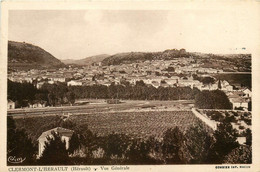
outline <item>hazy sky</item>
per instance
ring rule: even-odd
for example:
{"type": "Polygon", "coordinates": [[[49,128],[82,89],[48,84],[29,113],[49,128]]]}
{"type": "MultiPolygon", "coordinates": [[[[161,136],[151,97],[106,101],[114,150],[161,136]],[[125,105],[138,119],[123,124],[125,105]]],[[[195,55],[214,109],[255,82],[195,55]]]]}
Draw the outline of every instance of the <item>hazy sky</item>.
{"type": "Polygon", "coordinates": [[[9,31],[8,40],[32,43],[46,50],[59,59],[78,59],[100,54],[113,54],[121,52],[142,51],[162,51],[166,49],[180,48],[184,48],[188,51],[219,53],[235,53],[242,52],[247,53],[252,45],[252,40],[256,39],[255,31],[260,28],[253,24],[255,22],[252,14],[249,9],[245,8],[240,9],[204,10],[183,10],[165,11],[151,10],[141,11],[105,10],[101,11],[95,10],[68,11],[62,10],[45,11],[41,10],[28,11],[17,10],[9,12],[9,31]],[[241,49],[246,47],[246,51],[241,49]]]}

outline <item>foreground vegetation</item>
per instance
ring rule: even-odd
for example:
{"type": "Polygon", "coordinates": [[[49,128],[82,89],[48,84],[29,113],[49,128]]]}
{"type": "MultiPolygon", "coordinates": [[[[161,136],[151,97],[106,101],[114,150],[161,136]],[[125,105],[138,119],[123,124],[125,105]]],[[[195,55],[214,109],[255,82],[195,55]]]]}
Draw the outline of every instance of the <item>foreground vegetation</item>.
{"type": "Polygon", "coordinates": [[[46,143],[45,149],[41,158],[36,160],[35,156],[37,152],[37,145],[32,142],[30,138],[30,133],[28,137],[25,131],[17,128],[13,119],[8,116],[8,140],[7,157],[17,155],[26,156],[26,161],[21,165],[34,165],[38,164],[45,165],[65,165],[107,164],[195,164],[210,164],[233,163],[251,163],[252,154],[251,153],[251,142],[246,145],[239,145],[236,139],[236,132],[229,123],[225,123],[220,124],[215,132],[208,132],[202,123],[196,123],[188,127],[186,131],[180,130],[178,126],[172,128],[170,127],[164,132],[161,139],[151,135],[147,138],[130,137],[121,133],[112,133],[103,136],[99,136],[89,130],[87,126],[80,126],[68,119],[49,123],[49,128],[58,127],[58,126],[74,130],[74,134],[70,141],[70,147],[67,151],[63,143],[60,139],[59,134],[53,133],[54,137],[49,139],[49,143],[46,143]],[[16,138],[20,138],[19,143],[17,142],[16,138]],[[55,154],[49,152],[55,152],[55,154]]]}

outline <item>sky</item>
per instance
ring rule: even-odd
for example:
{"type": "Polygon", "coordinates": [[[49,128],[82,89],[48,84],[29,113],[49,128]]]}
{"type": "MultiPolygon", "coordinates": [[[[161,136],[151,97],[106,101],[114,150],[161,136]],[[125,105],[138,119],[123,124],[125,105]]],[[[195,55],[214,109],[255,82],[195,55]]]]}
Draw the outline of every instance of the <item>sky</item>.
{"type": "Polygon", "coordinates": [[[253,46],[256,35],[255,34],[259,28],[255,23],[254,13],[246,8],[224,8],[216,10],[212,9],[191,10],[193,9],[173,10],[50,10],[10,10],[8,24],[8,39],[13,41],[26,42],[41,47],[59,59],[81,59],[90,56],[101,54],[109,54],[111,55],[122,52],[133,52],[137,51],[148,52],[163,51],[167,49],[179,48],[184,48],[188,51],[193,52],[218,53],[222,54],[231,53],[248,53],[253,46]]]}

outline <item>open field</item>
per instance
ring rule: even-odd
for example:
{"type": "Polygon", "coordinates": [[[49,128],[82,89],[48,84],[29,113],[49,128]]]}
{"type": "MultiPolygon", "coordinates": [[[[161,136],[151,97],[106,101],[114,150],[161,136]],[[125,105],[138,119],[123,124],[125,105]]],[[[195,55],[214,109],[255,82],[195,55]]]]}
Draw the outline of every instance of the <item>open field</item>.
{"type": "Polygon", "coordinates": [[[117,104],[109,104],[105,102],[105,100],[100,99],[96,99],[94,100],[83,100],[88,103],[87,104],[78,106],[68,106],[56,107],[34,108],[30,108],[18,109],[8,110],[8,115],[17,116],[15,117],[24,116],[30,116],[39,115],[43,116],[48,115],[54,115],[67,113],[76,114],[89,114],[99,112],[110,112],[127,111],[134,112],[145,111],[154,110],[152,111],[159,110],[157,111],[166,110],[190,110],[190,109],[193,105],[194,101],[190,100],[170,101],[151,101],[129,100],[122,100],[121,103],[117,104]]]}
{"type": "MultiPolygon", "coordinates": [[[[147,112],[130,112],[98,113],[75,115],[71,115],[66,119],[76,124],[77,127],[84,128],[88,127],[92,132],[98,135],[103,136],[113,133],[118,133],[125,134],[131,137],[146,138],[150,136],[154,136],[158,138],[161,138],[164,132],[169,128],[173,128],[177,126],[182,130],[180,131],[185,131],[191,126],[201,122],[191,111],[151,111],[147,112]]],[[[59,121],[59,119],[62,119],[62,116],[55,116],[52,115],[48,116],[39,116],[24,118],[14,118],[16,122],[18,128],[24,128],[30,137],[35,141],[40,135],[43,132],[54,127],[55,121],[59,121]]]]}

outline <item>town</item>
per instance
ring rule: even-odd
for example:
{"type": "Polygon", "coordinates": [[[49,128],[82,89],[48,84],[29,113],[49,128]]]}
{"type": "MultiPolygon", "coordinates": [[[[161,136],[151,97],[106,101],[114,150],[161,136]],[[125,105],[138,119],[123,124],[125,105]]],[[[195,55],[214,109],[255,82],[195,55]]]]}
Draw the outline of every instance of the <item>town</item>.
{"type": "MultiPolygon", "coordinates": [[[[88,86],[99,85],[110,86],[112,83],[116,85],[123,85],[128,82],[131,85],[136,85],[136,82],[143,81],[147,86],[151,86],[155,88],[164,87],[164,88],[171,87],[190,87],[191,89],[196,88],[200,90],[222,90],[228,97],[232,105],[233,109],[238,109],[248,111],[250,108],[251,97],[252,95],[250,86],[241,86],[241,84],[231,83],[224,79],[218,79],[213,76],[229,73],[224,71],[222,69],[218,69],[202,67],[205,63],[199,62],[195,63],[193,58],[180,58],[172,60],[155,60],[136,63],[104,66],[101,62],[86,66],[76,66],[70,65],[65,68],[40,70],[38,69],[32,69],[28,71],[11,71],[7,74],[10,81],[22,83],[26,82],[34,84],[37,89],[41,89],[44,84],[64,83],[68,86],[88,86]]],[[[14,106],[8,106],[8,109],[14,108],[14,106]]],[[[238,72],[232,72],[235,75],[240,73],[238,72]]],[[[38,107],[35,105],[31,107],[38,107]]]]}
{"type": "MultiPolygon", "coordinates": [[[[10,67],[8,71],[8,101],[7,110],[9,120],[14,120],[18,128],[24,128],[31,137],[33,146],[38,145],[37,159],[31,160],[36,163],[51,163],[46,153],[46,142],[50,143],[50,135],[57,139],[60,135],[65,141],[65,148],[68,152],[66,162],[75,163],[93,164],[111,161],[116,154],[116,160],[121,160],[122,164],[137,163],[131,151],[145,151],[138,147],[134,148],[134,144],[151,146],[139,163],[143,164],[148,163],[162,164],[181,163],[225,163],[233,161],[232,150],[243,149],[245,154],[251,155],[252,133],[252,116],[251,112],[252,108],[251,74],[250,70],[251,64],[235,64],[230,57],[212,58],[213,66],[208,59],[200,56],[194,57],[194,52],[187,56],[167,59],[139,60],[128,61],[129,59],[118,64],[109,63],[105,60],[86,65],[67,64],[63,67],[48,69],[36,69],[21,70],[10,67]],[[167,159],[169,152],[164,152],[164,147],[167,146],[168,132],[174,134],[178,133],[189,140],[194,137],[203,137],[195,134],[200,129],[202,133],[207,132],[207,137],[217,139],[213,141],[204,141],[200,148],[206,150],[207,144],[214,146],[204,155],[210,159],[203,160],[198,156],[199,161],[192,162],[194,158],[183,158],[179,161],[175,158],[167,159]],[[230,144],[230,149],[218,149],[224,144],[230,144]],[[114,144],[118,144],[116,149],[109,154],[114,144]],[[232,68],[226,69],[226,65],[221,65],[225,62],[229,64],[232,68]],[[122,150],[119,148],[127,142],[128,146],[122,150]],[[82,137],[92,137],[87,143],[82,137]],[[159,144],[159,150],[151,148],[159,144]],[[187,133],[196,131],[193,136],[187,133]],[[202,128],[193,128],[195,124],[202,128]],[[104,145],[98,140],[104,139],[104,145]],[[223,140],[223,135],[230,139],[223,140]],[[40,129],[35,132],[35,127],[40,129]],[[151,138],[156,140],[150,142],[151,138]],[[112,140],[117,138],[118,142],[112,140]]],[[[250,163],[252,158],[234,161],[250,163]]],[[[183,139],[180,144],[187,146],[183,139]]],[[[186,146],[184,151],[191,153],[186,146]]],[[[199,143],[192,141],[191,145],[199,143]]],[[[58,163],[63,163],[61,158],[58,163]]],[[[36,151],[30,153],[35,155],[36,151]]]]}

